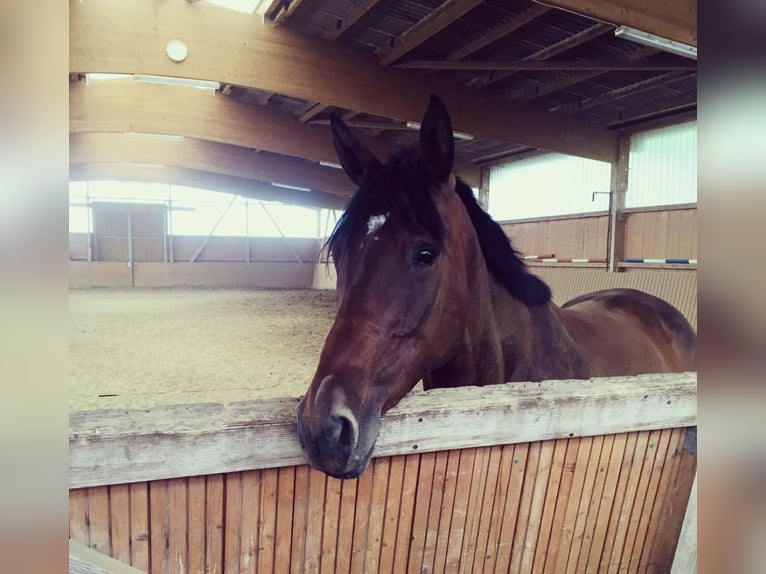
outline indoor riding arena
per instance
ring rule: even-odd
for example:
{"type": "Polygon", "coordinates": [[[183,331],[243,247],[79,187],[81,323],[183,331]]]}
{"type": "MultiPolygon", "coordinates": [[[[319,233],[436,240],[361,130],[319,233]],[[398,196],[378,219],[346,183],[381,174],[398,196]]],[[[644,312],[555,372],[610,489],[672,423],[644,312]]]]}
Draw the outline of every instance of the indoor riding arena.
{"type": "MultiPolygon", "coordinates": [[[[367,190],[370,169],[407,146],[419,146],[418,169],[428,169],[434,93],[449,112],[452,171],[508,237],[527,270],[551,286],[553,307],[600,289],[637,289],[669,302],[697,330],[697,1],[670,4],[587,0],[221,0],[70,1],[70,233],[69,525],[70,571],[143,574],[335,573],[696,573],[697,373],[695,367],[588,379],[566,377],[424,390],[422,379],[383,415],[368,467],[357,477],[335,478],[312,462],[300,426],[299,400],[307,398],[344,289],[352,290],[368,270],[350,258],[337,289],[336,263],[327,245],[360,185],[367,190]],[[350,138],[365,150],[366,167],[347,159],[350,138]]],[[[366,221],[369,244],[394,216],[386,210],[366,221]]],[[[475,278],[455,272],[449,281],[472,285],[475,278]]],[[[341,340],[352,349],[363,331],[341,340]]],[[[360,432],[355,418],[343,431],[360,432]]],[[[362,312],[381,304],[372,296],[362,312]]],[[[459,224],[444,220],[445,234],[459,224]]]]}

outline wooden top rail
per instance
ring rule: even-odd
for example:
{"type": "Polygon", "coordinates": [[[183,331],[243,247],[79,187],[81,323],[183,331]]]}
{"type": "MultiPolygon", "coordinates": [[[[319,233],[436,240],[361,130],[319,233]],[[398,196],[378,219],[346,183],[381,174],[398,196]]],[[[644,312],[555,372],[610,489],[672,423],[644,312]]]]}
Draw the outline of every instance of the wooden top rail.
{"type": "Polygon", "coordinates": [[[74,540],[69,539],[69,574],[147,574],[143,571],[114,559],[88,547],[74,540]]]}
{"type": "MultiPolygon", "coordinates": [[[[696,425],[696,372],[534,383],[512,383],[481,388],[471,387],[412,392],[384,416],[374,455],[379,456],[554,439],[696,425]]],[[[306,462],[297,438],[296,415],[297,397],[221,404],[174,405],[141,410],[83,411],[70,415],[69,488],[75,488],[231,472],[302,464],[306,462]]]]}

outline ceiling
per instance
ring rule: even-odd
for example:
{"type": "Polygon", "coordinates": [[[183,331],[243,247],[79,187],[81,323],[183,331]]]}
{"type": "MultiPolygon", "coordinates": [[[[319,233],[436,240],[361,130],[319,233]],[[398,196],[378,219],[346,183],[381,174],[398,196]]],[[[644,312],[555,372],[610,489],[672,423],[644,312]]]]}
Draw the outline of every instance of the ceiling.
{"type": "Polygon", "coordinates": [[[438,93],[450,109],[456,134],[457,172],[474,186],[479,184],[480,167],[545,151],[557,151],[605,161],[615,161],[618,134],[696,118],[696,61],[614,36],[616,26],[626,25],[696,47],[696,2],[647,0],[551,0],[548,6],[527,0],[265,0],[254,14],[239,13],[203,0],[132,0],[88,0],[70,3],[70,159],[72,178],[115,178],[204,184],[255,197],[279,197],[283,185],[312,190],[284,193],[285,202],[340,208],[354,188],[340,171],[325,164],[336,161],[328,126],[331,114],[339,114],[376,153],[383,156],[418,139],[411,123],[419,121],[430,93],[438,93]],[[133,73],[219,82],[217,91],[135,81],[133,73]],[[180,39],[188,46],[188,58],[178,64],[165,55],[168,40],[180,39]],[[171,138],[150,140],[126,137],[124,132],[164,134],[171,138]],[[124,78],[84,81],[87,73],[125,74],[124,78]]]}

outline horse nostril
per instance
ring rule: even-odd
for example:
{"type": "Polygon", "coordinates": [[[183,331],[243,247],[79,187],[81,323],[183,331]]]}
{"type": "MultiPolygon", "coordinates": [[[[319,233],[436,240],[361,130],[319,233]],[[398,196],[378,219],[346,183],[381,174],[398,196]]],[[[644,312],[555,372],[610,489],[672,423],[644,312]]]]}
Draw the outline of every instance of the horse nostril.
{"type": "Polygon", "coordinates": [[[343,446],[349,446],[353,447],[355,440],[355,434],[353,426],[350,420],[345,417],[341,416],[338,417],[340,425],[340,432],[338,438],[339,444],[343,446]]]}

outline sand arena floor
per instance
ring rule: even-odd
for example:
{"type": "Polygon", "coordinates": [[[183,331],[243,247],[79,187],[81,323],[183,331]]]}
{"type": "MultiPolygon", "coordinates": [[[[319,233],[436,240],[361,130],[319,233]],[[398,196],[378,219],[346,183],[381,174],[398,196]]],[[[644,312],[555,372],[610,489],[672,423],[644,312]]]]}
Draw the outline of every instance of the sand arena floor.
{"type": "Polygon", "coordinates": [[[69,410],[143,408],[159,405],[198,402],[228,402],[270,397],[302,395],[310,382],[325,338],[334,317],[335,291],[286,290],[126,289],[92,289],[70,291],[70,361],[69,410]]]}

